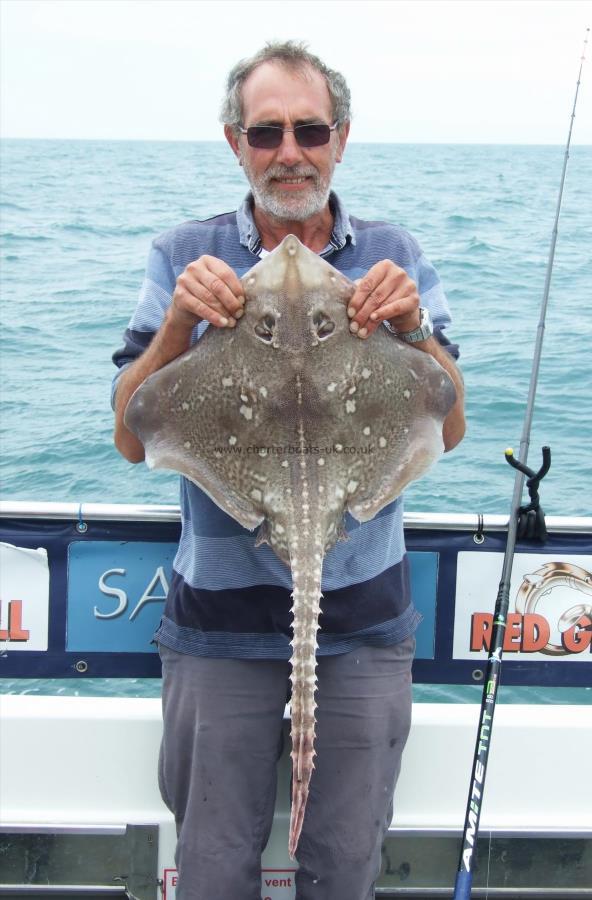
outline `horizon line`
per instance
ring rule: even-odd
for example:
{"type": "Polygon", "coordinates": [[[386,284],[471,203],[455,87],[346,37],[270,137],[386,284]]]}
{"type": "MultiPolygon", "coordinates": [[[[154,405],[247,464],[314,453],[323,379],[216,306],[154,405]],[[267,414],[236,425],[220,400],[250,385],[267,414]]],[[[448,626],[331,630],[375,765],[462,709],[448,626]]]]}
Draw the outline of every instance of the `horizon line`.
{"type": "MultiPolygon", "coordinates": [[[[226,144],[225,139],[213,139],[181,138],[173,139],[161,138],[65,137],[36,137],[8,136],[0,135],[0,142],[9,141],[47,141],[81,142],[128,143],[206,144],[226,144]]],[[[490,141],[432,141],[420,140],[396,141],[374,140],[348,140],[348,146],[355,145],[411,146],[415,145],[438,146],[502,146],[565,147],[564,143],[546,142],[490,141]]],[[[591,147],[592,143],[572,141],[571,146],[591,147]]]]}

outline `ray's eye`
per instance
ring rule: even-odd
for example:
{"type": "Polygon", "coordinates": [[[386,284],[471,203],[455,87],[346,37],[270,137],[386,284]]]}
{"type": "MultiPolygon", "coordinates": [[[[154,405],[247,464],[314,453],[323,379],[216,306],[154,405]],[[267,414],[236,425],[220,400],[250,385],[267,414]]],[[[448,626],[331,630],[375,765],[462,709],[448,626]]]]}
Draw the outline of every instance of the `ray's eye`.
{"type": "Polygon", "coordinates": [[[321,312],[316,312],[313,317],[313,322],[317,336],[321,340],[325,339],[332,334],[335,328],[335,324],[328,316],[321,312]]]}
{"type": "Polygon", "coordinates": [[[269,343],[273,340],[273,332],[276,322],[275,318],[270,314],[265,314],[255,326],[254,330],[257,336],[263,341],[269,343]]]}

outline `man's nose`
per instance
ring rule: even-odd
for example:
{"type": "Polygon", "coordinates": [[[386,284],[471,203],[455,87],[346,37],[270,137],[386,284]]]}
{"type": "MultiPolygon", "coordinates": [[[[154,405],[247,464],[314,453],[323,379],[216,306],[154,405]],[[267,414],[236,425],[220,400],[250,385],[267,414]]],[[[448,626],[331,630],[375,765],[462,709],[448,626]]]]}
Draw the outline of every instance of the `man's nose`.
{"type": "Polygon", "coordinates": [[[276,157],[277,161],[287,166],[292,166],[303,160],[303,156],[302,151],[297,142],[293,131],[284,131],[282,143],[278,149],[276,157]]]}

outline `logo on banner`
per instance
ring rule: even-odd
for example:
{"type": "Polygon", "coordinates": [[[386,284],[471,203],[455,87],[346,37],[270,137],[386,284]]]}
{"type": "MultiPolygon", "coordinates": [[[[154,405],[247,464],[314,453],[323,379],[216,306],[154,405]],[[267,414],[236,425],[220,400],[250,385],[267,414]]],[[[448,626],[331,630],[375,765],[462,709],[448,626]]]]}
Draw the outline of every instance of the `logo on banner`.
{"type": "Polygon", "coordinates": [[[47,551],[43,548],[34,549],[24,548],[2,542],[0,546],[0,652],[11,651],[47,651],[48,645],[49,599],[49,571],[47,551]]]}
{"type": "MultiPolygon", "coordinates": [[[[592,557],[571,557],[560,561],[547,559],[537,554],[516,554],[510,592],[510,605],[504,637],[503,652],[515,654],[521,659],[538,660],[553,658],[582,661],[592,650],[592,557]]],[[[497,553],[472,553],[460,552],[458,558],[454,637],[454,656],[458,659],[471,659],[478,655],[485,657],[489,651],[493,630],[493,612],[483,609],[483,585],[491,585],[492,605],[494,601],[494,592],[501,576],[502,555],[497,553]]]]}

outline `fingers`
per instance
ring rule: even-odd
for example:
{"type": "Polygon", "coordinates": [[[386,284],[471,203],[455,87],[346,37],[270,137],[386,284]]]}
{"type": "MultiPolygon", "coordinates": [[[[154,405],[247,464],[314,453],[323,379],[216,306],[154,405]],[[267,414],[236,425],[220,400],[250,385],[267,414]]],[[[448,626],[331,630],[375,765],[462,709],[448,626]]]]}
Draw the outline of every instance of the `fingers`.
{"type": "Polygon", "coordinates": [[[218,327],[234,327],[238,318],[243,315],[245,299],[241,283],[236,274],[226,263],[214,257],[204,256],[189,264],[182,274],[178,277],[173,298],[173,307],[178,316],[187,320],[193,319],[194,324],[202,318],[218,327]]]}
{"type": "Polygon", "coordinates": [[[368,337],[386,318],[401,331],[411,330],[419,325],[419,296],[415,283],[405,271],[389,260],[383,260],[373,266],[363,278],[356,282],[356,290],[348,305],[348,314],[351,320],[350,330],[362,338],[368,337]]]}
{"type": "Polygon", "coordinates": [[[244,303],[244,295],[242,285],[235,272],[223,261],[214,257],[201,257],[204,268],[203,274],[198,266],[197,277],[215,299],[220,302],[230,315],[236,317],[236,313],[240,311],[241,316],[244,303]]]}

